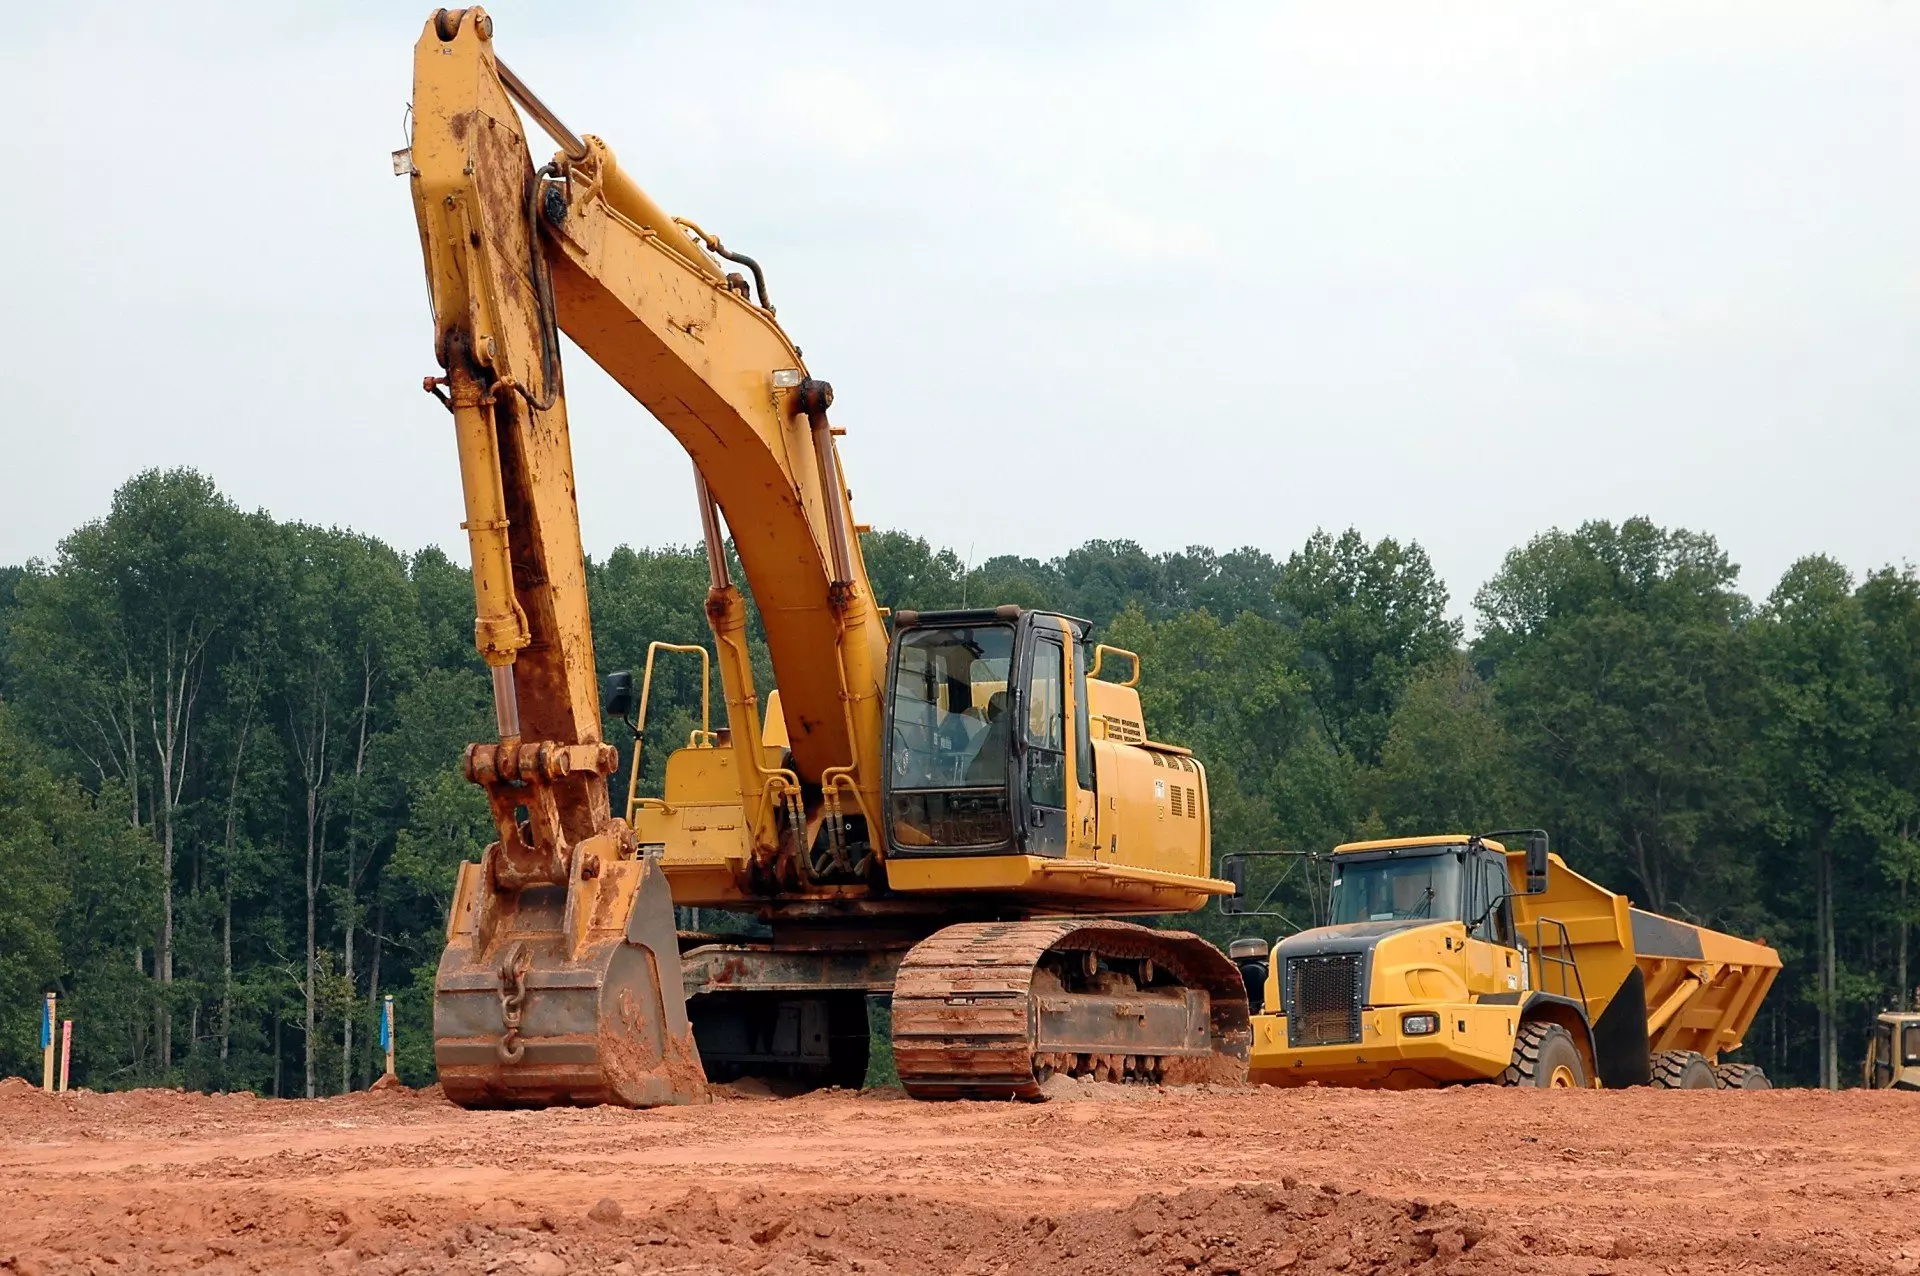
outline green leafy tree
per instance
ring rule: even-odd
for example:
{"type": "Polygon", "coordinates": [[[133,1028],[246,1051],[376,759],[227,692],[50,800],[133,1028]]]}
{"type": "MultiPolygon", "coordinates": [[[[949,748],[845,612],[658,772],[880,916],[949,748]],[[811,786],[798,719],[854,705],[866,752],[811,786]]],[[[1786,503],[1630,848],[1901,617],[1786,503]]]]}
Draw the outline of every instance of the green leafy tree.
{"type": "Polygon", "coordinates": [[[1448,595],[1421,547],[1385,538],[1371,545],[1353,528],[1336,537],[1318,531],[1287,562],[1276,596],[1299,621],[1300,665],[1327,738],[1357,762],[1368,766],[1377,762],[1393,712],[1414,670],[1453,651],[1461,638],[1459,623],[1447,617],[1448,595]]]}
{"type": "Polygon", "coordinates": [[[1440,832],[1477,832],[1527,821],[1515,791],[1515,749],[1489,688],[1461,656],[1435,661],[1415,674],[1389,725],[1379,768],[1369,773],[1366,786],[1371,805],[1387,836],[1410,836],[1440,832]]]}
{"type": "Polygon", "coordinates": [[[108,517],[78,529],[63,541],[54,564],[32,564],[16,585],[17,602],[9,629],[20,690],[41,733],[81,760],[100,787],[112,782],[127,799],[130,823],[151,827],[161,848],[160,905],[152,968],[162,993],[155,1006],[155,1054],[162,1073],[173,1064],[176,862],[204,768],[202,729],[209,712],[211,674],[257,612],[254,601],[264,579],[261,544],[268,522],[242,514],[196,471],[143,472],[116,492],[108,517]]]}
{"type": "Polygon", "coordinates": [[[1893,887],[1890,920],[1894,933],[1895,963],[1888,1000],[1905,1005],[1914,994],[1909,949],[1910,930],[1917,920],[1914,886],[1920,875],[1920,579],[1911,568],[1889,568],[1870,574],[1856,590],[1866,624],[1867,655],[1880,686],[1884,689],[1884,711],[1873,764],[1886,781],[1885,839],[1881,848],[1883,871],[1893,887]]]}
{"type": "Polygon", "coordinates": [[[0,703],[0,1069],[37,1074],[40,1057],[37,1035],[42,994],[59,993],[62,1017],[77,1017],[84,1026],[77,1044],[81,1060],[127,1058],[112,1047],[139,1032],[151,1004],[151,982],[127,959],[130,951],[151,936],[157,900],[158,849],[144,831],[130,827],[117,803],[105,808],[71,779],[59,776],[47,764],[45,752],[0,703]]]}
{"type": "Polygon", "coordinates": [[[1819,1082],[1828,1089],[1839,1085],[1839,1018],[1846,1005],[1872,996],[1842,960],[1840,912],[1859,897],[1872,863],[1871,849],[1886,839],[1888,815],[1895,809],[1884,777],[1875,770],[1874,750],[1887,717],[1887,687],[1875,670],[1867,641],[1868,618],[1845,569],[1829,558],[1805,557],[1790,567],[1763,609],[1758,634],[1766,713],[1760,734],[1767,785],[1766,824],[1778,849],[1779,883],[1792,883],[1781,901],[1790,909],[1805,901],[1812,903],[1815,955],[1814,974],[1806,993],[1817,1013],[1819,1082]]]}
{"type": "Polygon", "coordinates": [[[1550,531],[1508,555],[1501,570],[1475,598],[1485,626],[1474,651],[1491,678],[1514,741],[1523,796],[1539,822],[1554,830],[1571,855],[1604,880],[1638,883],[1641,902],[1660,912],[1701,895],[1752,820],[1752,793],[1742,762],[1753,712],[1753,673],[1743,626],[1749,605],[1732,587],[1737,572],[1709,536],[1660,529],[1638,518],[1618,526],[1590,522],[1573,533],[1550,531]]]}

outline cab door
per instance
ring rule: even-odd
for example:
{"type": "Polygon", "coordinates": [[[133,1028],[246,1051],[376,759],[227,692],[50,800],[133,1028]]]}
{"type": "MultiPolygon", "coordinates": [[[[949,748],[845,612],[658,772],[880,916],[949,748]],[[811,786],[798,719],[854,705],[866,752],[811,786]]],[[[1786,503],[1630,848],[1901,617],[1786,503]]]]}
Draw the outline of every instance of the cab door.
{"type": "Polygon", "coordinates": [[[1867,1065],[1867,1082],[1870,1088],[1882,1089],[1891,1087],[1894,1069],[1893,1054],[1893,1027],[1888,1022],[1878,1022],[1870,1038],[1867,1065]]]}
{"type": "Polygon", "coordinates": [[[1029,654],[1019,714],[1024,846],[1027,854],[1054,857],[1064,856],[1068,840],[1066,655],[1062,632],[1035,625],[1030,631],[1029,654]]]}
{"type": "Polygon", "coordinates": [[[1465,866],[1468,932],[1466,944],[1466,969],[1469,994],[1478,997],[1520,993],[1522,983],[1518,955],[1515,949],[1505,856],[1479,850],[1470,856],[1465,866]]]}
{"type": "Polygon", "coordinates": [[[1093,856],[1101,845],[1096,763],[1090,730],[1086,672],[1086,646],[1070,631],[1067,641],[1072,664],[1072,677],[1069,687],[1071,702],[1072,785],[1069,796],[1075,813],[1069,854],[1079,857],[1093,856]]]}

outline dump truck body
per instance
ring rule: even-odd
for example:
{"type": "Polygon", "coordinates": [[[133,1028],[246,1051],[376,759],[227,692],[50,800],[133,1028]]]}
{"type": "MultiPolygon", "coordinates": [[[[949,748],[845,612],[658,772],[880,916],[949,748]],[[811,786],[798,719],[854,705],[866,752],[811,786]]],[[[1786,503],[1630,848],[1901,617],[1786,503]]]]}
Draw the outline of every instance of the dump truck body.
{"type": "Polygon", "coordinates": [[[1541,888],[1529,891],[1526,855],[1485,838],[1447,836],[1342,845],[1334,854],[1334,924],[1287,937],[1272,950],[1254,1030],[1250,1075],[1254,1082],[1408,1088],[1497,1079],[1516,1084],[1737,1084],[1713,1071],[1721,1054],[1736,1049],[1780,967],[1779,955],[1765,946],[1643,911],[1540,851],[1541,888]],[[1579,1060],[1566,1059],[1562,1034],[1579,1060]],[[1537,1053],[1553,1056],[1543,1073],[1537,1053]]]}

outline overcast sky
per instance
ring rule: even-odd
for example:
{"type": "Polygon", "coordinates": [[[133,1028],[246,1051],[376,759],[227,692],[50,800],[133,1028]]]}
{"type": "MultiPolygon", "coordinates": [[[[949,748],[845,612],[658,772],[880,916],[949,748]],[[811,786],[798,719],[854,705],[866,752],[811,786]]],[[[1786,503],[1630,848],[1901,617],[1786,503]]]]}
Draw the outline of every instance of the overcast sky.
{"type": "MultiPolygon", "coordinates": [[[[501,55],[578,131],[600,133],[657,199],[765,263],[773,300],[815,374],[831,380],[858,517],[973,553],[1050,556],[1089,538],[1131,538],[1152,549],[1252,545],[1283,557],[1318,526],[1418,540],[1433,556],[1461,612],[1509,548],[1548,527],[1641,515],[1714,533],[1762,595],[1795,556],[1824,550],[1857,570],[1920,558],[1914,496],[1920,436],[1920,5],[1905,2],[1133,4],[542,4],[492,5],[501,55]],[[976,484],[961,498],[947,482],[957,450],[976,484]]],[[[434,361],[417,241],[404,181],[391,176],[424,5],[60,5],[10,12],[0,52],[1,160],[14,177],[0,215],[0,349],[5,351],[3,563],[46,554],[144,466],[199,466],[241,504],[465,555],[449,418],[417,388],[434,361]]],[[[665,432],[575,350],[566,366],[588,550],[691,541],[697,533],[687,462],[665,432]]]]}

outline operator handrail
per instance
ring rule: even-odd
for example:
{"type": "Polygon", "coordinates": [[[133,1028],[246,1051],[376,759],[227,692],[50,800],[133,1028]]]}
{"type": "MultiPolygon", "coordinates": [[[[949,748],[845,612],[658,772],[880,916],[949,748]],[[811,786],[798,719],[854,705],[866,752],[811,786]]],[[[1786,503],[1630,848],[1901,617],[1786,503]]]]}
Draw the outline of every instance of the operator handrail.
{"type": "Polygon", "coordinates": [[[688,747],[713,747],[716,737],[711,728],[711,654],[704,645],[671,643],[657,640],[649,644],[645,662],[642,689],[634,731],[634,744],[625,817],[631,825],[639,809],[649,805],[664,805],[662,799],[638,797],[637,790],[656,655],[662,651],[700,655],[702,670],[702,727],[690,734],[688,747]]]}
{"type": "Polygon", "coordinates": [[[1537,960],[1536,984],[1540,991],[1545,991],[1545,970],[1548,965],[1557,967],[1561,986],[1559,995],[1564,997],[1576,994],[1583,1009],[1588,1005],[1583,980],[1567,926],[1562,920],[1542,916],[1534,920],[1535,937],[1534,954],[1537,960]],[[1545,940],[1545,929],[1549,925],[1558,931],[1557,951],[1550,953],[1545,940]],[[1569,971],[1571,975],[1572,992],[1569,991],[1569,971]]]}

